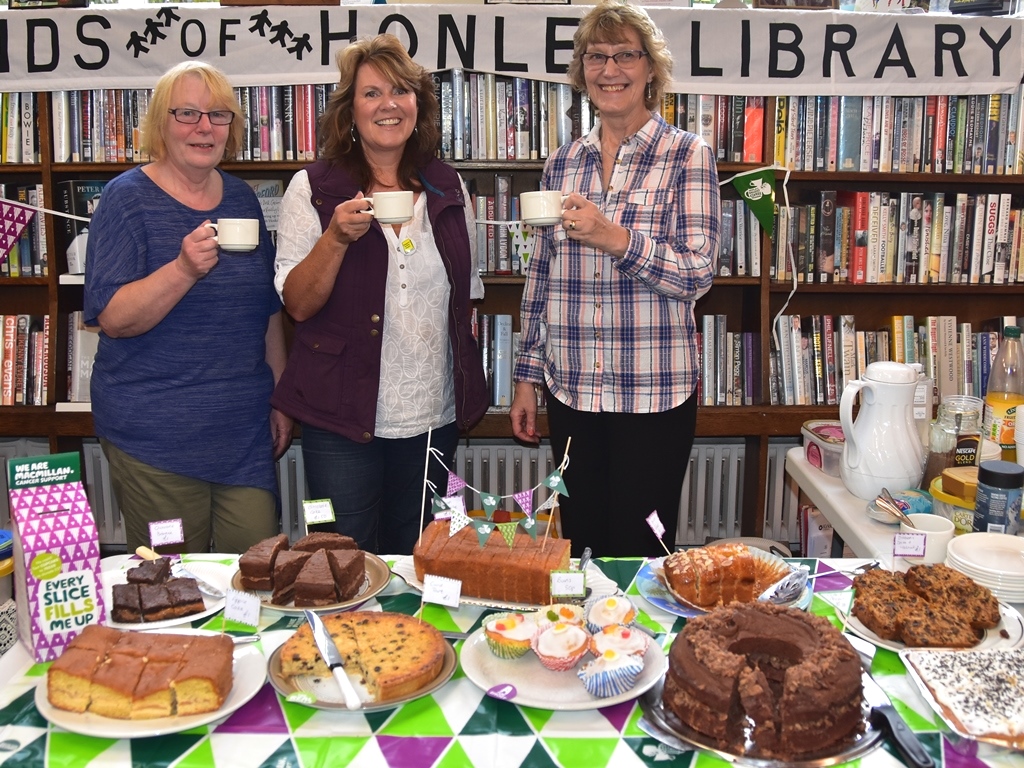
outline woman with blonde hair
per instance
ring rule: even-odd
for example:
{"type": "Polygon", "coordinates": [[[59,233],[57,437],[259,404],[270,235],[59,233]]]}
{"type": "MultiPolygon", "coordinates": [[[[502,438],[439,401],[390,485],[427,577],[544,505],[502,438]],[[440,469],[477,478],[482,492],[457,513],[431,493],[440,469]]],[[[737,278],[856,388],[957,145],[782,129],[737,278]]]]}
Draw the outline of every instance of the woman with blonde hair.
{"type": "Polygon", "coordinates": [[[124,520],[129,551],[152,542],[150,525],[162,521],[181,521],[183,541],[164,551],[209,551],[239,552],[279,531],[275,458],[286,450],[293,426],[289,417],[270,408],[269,398],[286,362],[281,307],[273,286],[273,252],[258,200],[248,184],[217,169],[222,159],[233,158],[241,140],[242,120],[230,83],[219,70],[198,61],[172,67],[156,84],[143,129],[143,141],[153,161],[124,173],[107,183],[91,223],[87,249],[84,313],[86,322],[102,328],[90,387],[94,425],[110,465],[112,486],[124,520]],[[222,253],[212,223],[224,218],[258,219],[259,242],[251,253],[222,253]]]}
{"type": "MultiPolygon", "coordinates": [[[[396,37],[384,34],[351,43],[338,54],[339,80],[322,120],[323,158],[295,175],[284,196],[278,239],[276,284],[289,314],[298,322],[289,360],[272,402],[301,423],[304,462],[311,498],[330,498],[337,519],[329,528],[356,538],[363,550],[395,554],[411,554],[424,515],[423,496],[428,441],[452,467],[459,431],[471,428],[486,411],[488,400],[482,364],[470,324],[472,298],[482,296],[475,251],[475,222],[464,184],[455,170],[436,159],[438,107],[430,74],[412,60],[396,37]],[[366,197],[395,190],[410,192],[414,200],[411,219],[403,223],[378,223],[366,197]]],[[[447,480],[442,464],[432,459],[426,468],[435,487],[444,488],[447,480]]]]}

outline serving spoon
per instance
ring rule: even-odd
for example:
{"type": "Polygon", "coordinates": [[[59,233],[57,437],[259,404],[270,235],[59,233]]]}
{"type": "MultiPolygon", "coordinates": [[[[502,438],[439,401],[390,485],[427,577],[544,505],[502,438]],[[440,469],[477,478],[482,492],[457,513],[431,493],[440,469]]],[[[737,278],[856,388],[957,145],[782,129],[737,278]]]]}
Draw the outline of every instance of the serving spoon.
{"type": "Polygon", "coordinates": [[[834,575],[840,573],[857,575],[879,567],[878,560],[873,560],[856,568],[848,570],[837,569],[814,574],[810,574],[806,566],[797,567],[784,577],[767,588],[756,600],[760,601],[769,602],[780,605],[788,604],[798,599],[806,586],[807,582],[822,576],[834,575]]]}

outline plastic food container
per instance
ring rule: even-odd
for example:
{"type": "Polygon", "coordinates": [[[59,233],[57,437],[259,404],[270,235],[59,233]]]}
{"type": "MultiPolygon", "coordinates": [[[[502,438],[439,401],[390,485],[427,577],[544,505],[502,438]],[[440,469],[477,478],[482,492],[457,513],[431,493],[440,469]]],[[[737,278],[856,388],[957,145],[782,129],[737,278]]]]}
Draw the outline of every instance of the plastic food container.
{"type": "Polygon", "coordinates": [[[933,479],[929,491],[933,499],[932,512],[953,521],[955,528],[954,534],[959,535],[972,532],[973,528],[975,500],[970,500],[944,492],[941,475],[933,479]]]}
{"type": "Polygon", "coordinates": [[[12,598],[13,592],[13,558],[8,557],[7,559],[0,560],[0,605],[12,598]]]}
{"type": "Polygon", "coordinates": [[[804,422],[801,429],[806,461],[828,475],[839,478],[842,452],[845,440],[841,424],[839,420],[810,420],[804,422]]]}

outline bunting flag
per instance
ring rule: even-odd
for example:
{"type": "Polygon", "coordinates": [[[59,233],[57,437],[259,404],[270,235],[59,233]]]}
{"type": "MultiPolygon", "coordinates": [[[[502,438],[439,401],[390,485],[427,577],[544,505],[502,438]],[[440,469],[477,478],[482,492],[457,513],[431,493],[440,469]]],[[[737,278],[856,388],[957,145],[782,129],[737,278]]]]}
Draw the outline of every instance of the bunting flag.
{"type": "Polygon", "coordinates": [[[513,497],[528,517],[533,517],[532,499],[533,489],[527,489],[514,494],[513,497]]]}
{"type": "Polygon", "coordinates": [[[506,523],[498,523],[497,528],[510,549],[512,548],[518,523],[514,522],[508,522],[506,523]]]}
{"type": "Polygon", "coordinates": [[[774,234],[775,171],[770,166],[748,173],[739,174],[732,179],[732,183],[749,208],[754,214],[763,229],[770,237],[774,234]]]}
{"type": "Polygon", "coordinates": [[[0,199],[0,263],[6,261],[11,251],[17,243],[22,233],[31,221],[35,211],[10,200],[0,199]]]}
{"type": "Polygon", "coordinates": [[[478,539],[479,546],[484,547],[487,541],[494,529],[494,524],[485,520],[479,520],[470,518],[470,523],[475,529],[478,539]]]}
{"type": "Polygon", "coordinates": [[[544,480],[544,485],[559,493],[568,497],[569,495],[566,488],[560,471],[556,469],[544,480]]]}
{"type": "Polygon", "coordinates": [[[535,542],[537,535],[537,527],[536,520],[532,517],[527,516],[518,521],[518,525],[524,529],[535,542]]]}
{"type": "Polygon", "coordinates": [[[449,536],[453,536],[459,531],[471,523],[471,519],[468,515],[461,511],[456,510],[452,512],[450,521],[449,536]]]}
{"type": "Polygon", "coordinates": [[[451,497],[459,491],[466,487],[467,483],[460,477],[449,470],[448,475],[448,480],[446,496],[451,497]]]}
{"type": "Polygon", "coordinates": [[[558,499],[559,493],[554,493],[539,506],[535,511],[538,512],[553,509],[558,506],[558,499]]]}
{"type": "Polygon", "coordinates": [[[448,496],[443,499],[443,501],[450,513],[449,517],[453,515],[456,512],[460,512],[465,515],[467,514],[464,497],[458,496],[448,496]]]}
{"type": "Polygon", "coordinates": [[[492,494],[483,494],[481,498],[484,511],[487,520],[493,520],[494,513],[497,510],[500,498],[492,494]]]}
{"type": "Polygon", "coordinates": [[[449,519],[451,516],[451,512],[444,500],[440,498],[435,491],[432,497],[431,512],[434,518],[438,520],[449,519]]]}

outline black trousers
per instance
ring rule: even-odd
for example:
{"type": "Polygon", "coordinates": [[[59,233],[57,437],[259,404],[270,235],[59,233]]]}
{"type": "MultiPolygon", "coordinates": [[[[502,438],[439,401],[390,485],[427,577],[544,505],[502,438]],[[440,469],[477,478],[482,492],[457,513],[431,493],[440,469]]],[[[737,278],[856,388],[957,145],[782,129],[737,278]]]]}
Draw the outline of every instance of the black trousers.
{"type": "Polygon", "coordinates": [[[671,551],[674,547],[681,490],[688,465],[696,426],[696,394],[671,411],[650,414],[598,413],[573,410],[547,392],[547,405],[551,444],[555,461],[560,462],[570,435],[569,464],[563,476],[569,496],[559,496],[563,535],[572,541],[572,555],[577,558],[586,546],[591,546],[594,557],[651,556],[663,555],[664,551],[645,519],[656,509],[666,530],[663,540],[671,551]]]}

